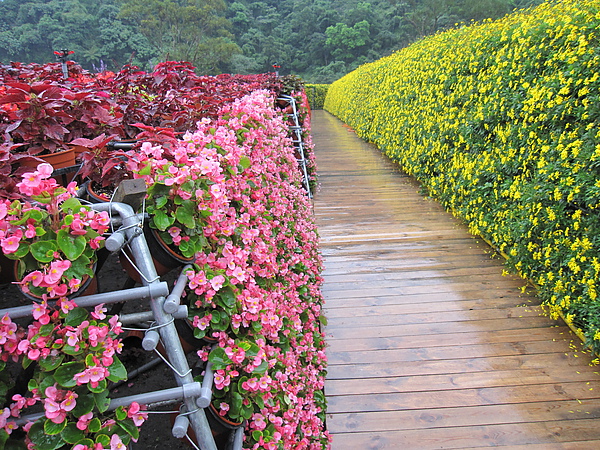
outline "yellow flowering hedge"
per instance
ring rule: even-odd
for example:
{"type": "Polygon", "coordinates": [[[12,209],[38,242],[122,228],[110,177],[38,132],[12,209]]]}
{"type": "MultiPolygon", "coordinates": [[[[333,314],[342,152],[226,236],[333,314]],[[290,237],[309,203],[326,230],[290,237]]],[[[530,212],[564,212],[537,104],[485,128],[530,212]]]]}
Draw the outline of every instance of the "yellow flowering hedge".
{"type": "Polygon", "coordinates": [[[324,102],[327,94],[328,89],[330,85],[328,84],[306,84],[305,89],[309,102],[311,109],[323,109],[324,102]]]}
{"type": "Polygon", "coordinates": [[[512,14],[501,20],[462,27],[426,38],[390,56],[358,68],[330,86],[324,107],[355,129],[358,135],[373,143],[415,177],[455,215],[465,220],[473,233],[482,236],[507,257],[510,265],[536,284],[553,317],[562,313],[569,323],[582,330],[594,350],[600,350],[600,302],[598,298],[600,265],[600,0],[562,0],[512,14]]]}

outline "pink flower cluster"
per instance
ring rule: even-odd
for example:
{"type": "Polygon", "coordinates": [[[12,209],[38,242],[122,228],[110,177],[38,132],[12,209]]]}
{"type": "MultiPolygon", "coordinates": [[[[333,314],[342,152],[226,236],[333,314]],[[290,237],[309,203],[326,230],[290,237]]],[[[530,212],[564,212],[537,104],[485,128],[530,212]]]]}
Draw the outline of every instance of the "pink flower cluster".
{"type": "MultiPolygon", "coordinates": [[[[6,315],[0,319],[0,360],[5,361],[12,360],[16,362],[26,357],[33,361],[46,361],[62,357],[65,353],[74,356],[81,355],[85,360],[85,366],[81,372],[73,376],[77,386],[88,385],[93,388],[110,375],[109,369],[122,347],[121,340],[117,337],[122,331],[117,315],[106,319],[102,305],[97,306],[79,325],[67,325],[69,314],[76,307],[72,302],[63,298],[57,302],[57,309],[50,309],[46,301],[34,305],[33,313],[34,321],[25,329],[18,326],[6,315]]],[[[8,407],[3,409],[0,418],[0,426],[9,433],[16,428],[15,422],[8,419],[12,417],[18,417],[28,408],[40,402],[43,406],[46,418],[57,424],[63,423],[71,411],[75,408],[79,395],[74,390],[60,387],[55,383],[41,391],[35,387],[31,391],[31,398],[16,394],[12,397],[13,403],[8,407]]],[[[136,425],[142,423],[146,414],[140,411],[139,405],[132,405],[129,410],[130,416],[136,425]]],[[[77,428],[84,431],[93,418],[93,412],[89,413],[77,418],[77,428]]],[[[41,380],[52,377],[52,373],[45,373],[42,365],[41,380]]]]}
{"type": "Polygon", "coordinates": [[[21,182],[17,184],[20,194],[32,199],[37,203],[5,200],[0,202],[0,249],[9,258],[25,260],[24,256],[30,252],[36,262],[35,267],[27,267],[20,282],[23,292],[31,292],[32,288],[44,298],[62,297],[75,292],[81,287],[82,282],[80,278],[67,275],[73,263],[61,250],[56,237],[60,232],[64,232],[74,240],[78,238],[93,250],[99,249],[104,238],[102,234],[108,230],[109,218],[106,212],[99,213],[83,206],[78,202],[73,203],[75,210],[65,212],[62,208],[66,201],[73,198],[76,193],[76,186],[73,182],[65,189],[50,177],[53,171],[52,166],[43,162],[34,171],[25,173],[21,182]],[[44,248],[43,260],[40,261],[40,248],[44,248]]]}
{"type": "MultiPolygon", "coordinates": [[[[167,149],[144,144],[141,157],[130,167],[150,184],[158,177],[171,188],[170,196],[193,198],[199,210],[205,212],[197,230],[204,237],[205,247],[194,257],[197,269],[188,271],[191,305],[198,312],[193,323],[197,330],[218,341],[220,366],[214,371],[215,401],[221,415],[236,415],[227,394],[234,384],[242,388],[243,406],[251,408],[245,448],[324,448],[330,440],[324,428],[325,401],[322,393],[326,364],[323,339],[319,326],[322,298],[320,290],[322,264],[318,249],[318,238],[309,200],[301,184],[301,177],[285,118],[273,108],[274,98],[267,91],[257,91],[222,107],[218,120],[201,120],[195,132],[186,134],[176,148],[167,149]]],[[[183,229],[170,229],[174,241],[185,233],[183,229]]],[[[202,360],[212,359],[208,349],[198,352],[202,360]]]]}
{"type": "MultiPolygon", "coordinates": [[[[63,320],[66,315],[62,309],[64,304],[73,303],[61,298],[57,303],[59,309],[51,310],[46,301],[33,305],[33,313],[34,321],[28,326],[27,330],[19,327],[6,315],[0,319],[0,360],[5,361],[11,360],[18,361],[20,357],[25,356],[34,361],[58,355],[64,349],[76,354],[80,353],[93,354],[96,361],[106,367],[113,363],[115,354],[121,352],[122,344],[117,337],[122,331],[118,316],[113,316],[108,320],[108,324],[103,323],[99,324],[85,320],[77,326],[65,325],[63,320]],[[54,327],[49,335],[45,330],[50,323],[54,327]]],[[[89,382],[82,379],[77,384],[85,384],[89,382]]],[[[73,308],[67,307],[67,311],[73,308]]]]}

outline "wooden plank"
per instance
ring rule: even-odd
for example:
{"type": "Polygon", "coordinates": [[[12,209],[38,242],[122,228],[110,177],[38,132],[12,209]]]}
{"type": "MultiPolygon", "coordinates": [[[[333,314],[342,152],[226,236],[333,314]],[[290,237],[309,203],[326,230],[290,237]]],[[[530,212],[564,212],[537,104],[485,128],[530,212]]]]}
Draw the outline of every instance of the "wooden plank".
{"type": "MultiPolygon", "coordinates": [[[[510,284],[509,280],[500,280],[497,271],[491,271],[491,273],[484,273],[488,271],[482,271],[483,273],[477,276],[477,281],[468,282],[473,279],[473,275],[459,274],[455,275],[451,274],[445,275],[441,273],[437,276],[423,277],[414,276],[408,277],[388,277],[382,276],[378,278],[375,273],[370,279],[363,280],[357,279],[350,276],[343,280],[334,280],[327,284],[323,289],[328,295],[333,294],[337,296],[342,295],[346,295],[346,291],[363,291],[375,286],[379,292],[386,289],[395,290],[402,290],[404,287],[406,293],[415,292],[437,292],[441,293],[450,292],[454,289],[458,290],[475,288],[484,289],[488,286],[497,286],[503,281],[510,284]]],[[[521,286],[526,285],[522,281],[521,286]]],[[[515,282],[515,287],[519,286],[515,282]]]]}
{"type": "Polygon", "coordinates": [[[527,422],[541,422],[553,420],[600,419],[600,410],[596,399],[590,400],[571,400],[543,402],[528,402],[520,404],[518,409],[511,404],[486,405],[466,408],[462,407],[439,408],[398,411],[386,411],[362,413],[340,414],[329,414],[327,424],[330,432],[337,433],[378,432],[396,430],[425,430],[434,428],[475,426],[497,424],[505,424],[527,422]]]}
{"type": "MultiPolygon", "coordinates": [[[[461,268],[462,269],[480,269],[482,265],[487,263],[488,257],[480,254],[474,255],[462,255],[459,254],[435,258],[430,257],[424,258],[409,257],[405,254],[403,258],[387,255],[387,258],[380,257],[376,259],[349,261],[347,257],[338,262],[334,262],[332,257],[327,257],[327,265],[323,273],[327,276],[359,274],[388,273],[406,272],[417,267],[423,270],[445,270],[461,268]]],[[[496,272],[499,270],[495,267],[487,264],[488,269],[492,269],[496,272]]],[[[497,267],[502,268],[499,263],[497,267]]]]}
{"type": "MultiPolygon", "coordinates": [[[[510,450],[588,450],[600,448],[600,440],[585,439],[585,441],[573,442],[548,443],[538,444],[514,445],[509,446],[510,450]]],[[[470,449],[487,448],[489,449],[489,446],[478,446],[474,447],[470,447],[470,449]]]]}
{"type": "MultiPolygon", "coordinates": [[[[535,298],[528,295],[524,295],[511,289],[503,288],[482,290],[472,290],[456,292],[448,292],[443,295],[436,293],[396,294],[392,292],[387,295],[380,295],[349,297],[343,299],[343,301],[333,301],[333,296],[327,296],[330,300],[325,304],[324,311],[335,316],[336,311],[340,310],[366,308],[373,306],[398,305],[403,305],[407,308],[410,304],[416,307],[420,306],[432,308],[428,303],[436,303],[435,308],[443,308],[465,301],[472,301],[485,306],[489,302],[508,300],[512,306],[523,305],[535,306],[539,301],[535,298]]],[[[465,303],[467,309],[471,306],[465,303]]]]}
{"type": "MultiPolygon", "coordinates": [[[[393,286],[384,287],[368,285],[358,286],[339,285],[335,287],[327,285],[323,285],[323,293],[326,300],[331,304],[331,300],[364,297],[394,295],[434,294],[441,294],[445,295],[450,294],[478,290],[483,293],[490,289],[501,289],[503,280],[495,279],[490,280],[475,280],[471,282],[441,283],[437,284],[421,283],[415,283],[409,286],[393,286]]],[[[514,285],[514,294],[518,293],[518,286],[514,285]]]]}
{"type": "MultiPolygon", "coordinates": [[[[532,328],[545,328],[554,325],[550,318],[537,316],[533,317],[514,317],[510,319],[494,319],[477,321],[476,325],[469,322],[455,322],[424,324],[405,324],[401,326],[394,325],[390,325],[367,327],[353,328],[337,327],[325,327],[326,332],[329,340],[339,339],[348,340],[355,338],[359,335],[363,338],[403,336],[414,336],[434,334],[444,334],[466,332],[472,332],[476,326],[482,331],[519,330],[526,330],[532,328]]],[[[525,337],[525,331],[522,336],[525,337]]]]}
{"type": "MultiPolygon", "coordinates": [[[[442,343],[446,346],[493,343],[512,343],[519,344],[524,341],[529,341],[533,340],[555,342],[564,341],[563,339],[572,340],[576,338],[567,327],[549,328],[545,325],[538,328],[518,329],[481,331],[475,330],[459,333],[454,332],[444,333],[435,333],[428,335],[418,335],[418,340],[411,334],[400,336],[387,336],[368,338],[362,337],[358,339],[336,339],[336,334],[328,335],[328,352],[340,351],[355,352],[363,352],[371,350],[381,350],[415,348],[416,343],[421,348],[440,347],[442,343]]],[[[566,352],[567,346],[562,345],[559,348],[566,352]]]]}
{"type": "Polygon", "coordinates": [[[502,296],[498,298],[488,299],[466,300],[459,299],[451,301],[438,302],[434,301],[440,296],[431,296],[429,302],[421,301],[427,296],[413,296],[411,301],[403,296],[398,298],[398,303],[395,297],[385,297],[388,301],[382,301],[376,304],[365,305],[358,302],[351,304],[344,304],[337,308],[325,308],[327,320],[331,323],[334,319],[343,318],[362,317],[405,314],[423,314],[434,309],[436,313],[446,313],[454,311],[463,311],[505,309],[530,312],[534,312],[539,315],[544,315],[543,311],[537,305],[525,304],[517,297],[510,297],[502,296]]]}
{"type": "Polygon", "coordinates": [[[402,247],[390,246],[388,242],[379,243],[369,242],[364,242],[348,243],[343,246],[333,246],[321,245],[322,253],[326,256],[328,260],[336,261],[336,258],[342,259],[351,257],[358,260],[377,260],[381,257],[391,256],[401,258],[405,255],[408,257],[443,257],[447,255],[455,256],[458,255],[477,255],[484,251],[490,252],[490,248],[476,242],[473,237],[463,236],[458,238],[445,240],[441,242],[434,242],[426,240],[403,242],[402,247]]]}
{"type": "MultiPolygon", "coordinates": [[[[437,346],[424,347],[426,346],[403,348],[369,349],[368,351],[358,351],[342,347],[338,349],[327,348],[328,361],[330,366],[341,364],[370,364],[409,361],[424,361],[445,360],[507,356],[556,353],[556,345],[551,334],[547,333],[539,341],[501,342],[495,343],[481,343],[469,345],[446,345],[442,342],[436,342],[437,346]],[[542,339],[546,337],[551,339],[542,339]]],[[[583,360],[587,362],[586,352],[581,351],[583,360]]],[[[577,352],[573,356],[581,357],[577,352]]],[[[593,369],[596,373],[600,369],[593,369]]]]}
{"type": "Polygon", "coordinates": [[[370,285],[376,284],[379,286],[385,286],[388,282],[392,282],[397,286],[401,286],[405,283],[412,283],[417,281],[421,281],[429,283],[438,283],[449,279],[461,281],[472,277],[474,272],[483,279],[497,279],[499,271],[498,267],[478,267],[466,266],[468,267],[439,268],[421,267],[411,270],[379,271],[374,271],[367,273],[350,273],[326,274],[328,278],[328,285],[335,287],[338,282],[345,286],[354,284],[363,283],[370,285]]]}
{"type": "Polygon", "coordinates": [[[387,314],[369,314],[365,311],[356,311],[355,315],[339,317],[332,317],[327,313],[325,314],[328,320],[327,330],[330,331],[336,328],[358,328],[388,326],[402,326],[408,324],[416,324],[473,321],[485,321],[495,319],[533,317],[539,317],[541,313],[539,310],[524,306],[514,308],[510,307],[502,308],[475,309],[471,310],[466,309],[461,311],[435,311],[419,313],[403,313],[402,307],[386,308],[387,314]]]}
{"type": "Polygon", "coordinates": [[[328,396],[328,413],[346,413],[384,411],[396,411],[454,407],[466,407],[507,404],[518,405],[522,403],[558,401],[568,400],[573,401],[599,398],[599,390],[593,390],[584,382],[563,382],[554,384],[522,385],[449,390],[363,394],[355,394],[343,396],[328,396]]]}
{"type": "Polygon", "coordinates": [[[600,441],[600,428],[596,419],[581,419],[568,421],[524,422],[517,424],[506,424],[479,426],[439,428],[428,429],[424,432],[420,430],[409,430],[380,432],[350,433],[335,434],[333,448],[348,449],[417,449],[421,450],[438,449],[458,449],[488,447],[505,447],[538,445],[542,448],[566,442],[588,441],[588,449],[596,448],[589,445],[589,441],[596,442],[600,441]]]}
{"type": "MultiPolygon", "coordinates": [[[[490,356],[475,358],[436,360],[392,361],[361,364],[350,364],[330,365],[328,372],[328,380],[360,378],[364,379],[386,377],[390,376],[401,377],[437,374],[453,374],[533,368],[542,369],[556,365],[566,368],[585,367],[589,366],[589,358],[581,357],[576,358],[568,354],[555,352],[549,353],[503,356],[490,356]]],[[[380,383],[382,380],[372,380],[371,383],[380,383]]]]}
{"type": "Polygon", "coordinates": [[[519,386],[560,383],[579,381],[585,383],[589,390],[597,391],[596,397],[600,397],[600,382],[597,375],[585,365],[578,367],[576,371],[567,370],[563,367],[555,368],[547,366],[528,368],[511,368],[506,370],[498,369],[483,371],[473,371],[469,369],[459,373],[450,373],[404,376],[394,375],[390,377],[329,377],[326,384],[327,396],[357,395],[402,392],[448,391],[489,387],[519,386]]]}

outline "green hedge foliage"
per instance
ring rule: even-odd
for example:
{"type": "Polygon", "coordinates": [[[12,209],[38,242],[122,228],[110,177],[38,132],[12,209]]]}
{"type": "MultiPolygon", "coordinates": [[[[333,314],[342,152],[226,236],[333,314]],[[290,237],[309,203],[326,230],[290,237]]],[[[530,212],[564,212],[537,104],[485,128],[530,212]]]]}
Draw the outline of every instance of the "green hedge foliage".
{"type": "Polygon", "coordinates": [[[327,93],[330,84],[305,84],[305,90],[308,97],[311,109],[323,109],[324,103],[327,93]]]}
{"type": "Polygon", "coordinates": [[[554,318],[563,315],[569,324],[582,330],[588,342],[596,352],[600,349],[600,302],[597,297],[600,272],[600,45],[600,0],[564,0],[544,4],[534,9],[519,11],[501,20],[462,27],[424,39],[388,57],[360,67],[331,85],[325,103],[325,108],[355,129],[359,136],[373,143],[415,177],[448,209],[467,223],[474,234],[480,235],[506,256],[510,265],[538,286],[539,293],[554,318]]]}

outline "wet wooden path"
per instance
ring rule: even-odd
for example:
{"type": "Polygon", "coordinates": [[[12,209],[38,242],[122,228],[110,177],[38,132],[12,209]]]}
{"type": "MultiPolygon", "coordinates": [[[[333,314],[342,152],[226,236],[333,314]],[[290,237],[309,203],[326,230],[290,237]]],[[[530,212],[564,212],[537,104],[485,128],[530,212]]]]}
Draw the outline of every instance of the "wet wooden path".
{"type": "Polygon", "coordinates": [[[503,274],[503,261],[492,258],[486,245],[469,236],[467,229],[431,200],[421,196],[418,185],[327,112],[314,111],[313,130],[321,187],[314,201],[325,265],[323,289],[326,305],[329,370],[325,391],[328,398],[327,426],[333,437],[332,450],[398,449],[409,450],[502,447],[514,449],[600,449],[600,368],[589,367],[590,356],[581,352],[578,342],[568,329],[541,315],[534,297],[520,291],[524,281],[503,274]]]}

